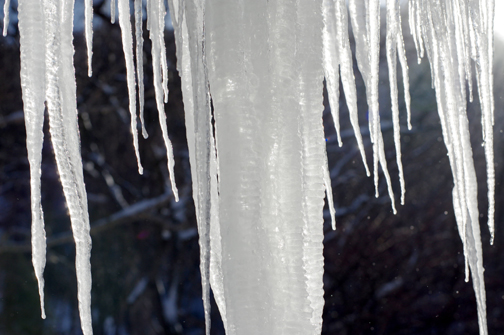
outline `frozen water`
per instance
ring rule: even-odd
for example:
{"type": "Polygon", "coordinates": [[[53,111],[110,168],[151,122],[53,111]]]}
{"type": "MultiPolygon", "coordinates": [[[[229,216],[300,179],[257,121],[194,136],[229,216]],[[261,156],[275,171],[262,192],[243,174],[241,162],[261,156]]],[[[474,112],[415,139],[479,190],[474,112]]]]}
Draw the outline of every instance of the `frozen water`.
{"type": "Polygon", "coordinates": [[[38,19],[43,15],[41,2],[35,0],[28,0],[19,2],[19,25],[21,49],[21,81],[27,139],[26,139],[28,155],[30,166],[30,179],[32,226],[32,260],[39,288],[42,319],[45,318],[44,299],[44,281],[43,274],[46,262],[46,242],[43,213],[41,203],[41,166],[43,138],[43,132],[45,89],[45,58],[40,56],[40,50],[45,50],[44,20],[38,19]]]}
{"type": "Polygon", "coordinates": [[[84,335],[92,335],[91,306],[91,273],[90,260],[91,242],[86,193],[84,185],[77,119],[75,72],[73,64],[73,4],[72,0],[59,1],[55,0],[44,0],[42,4],[45,21],[45,67],[46,99],[52,141],[59,173],[71,219],[71,224],[76,247],[76,267],[78,287],[79,312],[81,320],[81,325],[84,335]]]}
{"type": "MultiPolygon", "coordinates": [[[[358,147],[368,176],[369,171],[358,121],[356,91],[348,28],[349,15],[355,39],[357,64],[366,85],[370,135],[373,146],[373,169],[376,197],[378,190],[380,165],[384,174],[394,214],[395,199],[385,157],[378,98],[380,38],[380,0],[348,0],[348,9],[344,0],[299,0],[220,1],[208,6],[205,0],[168,0],[177,46],[178,69],[182,77],[187,134],[200,246],[203,296],[207,335],[210,331],[210,286],[213,290],[227,334],[316,334],[321,332],[323,300],[323,260],[322,253],[324,196],[328,199],[333,229],[335,213],[322,124],[322,89],[325,76],[338,142],[342,146],[339,125],[339,86],[341,81],[358,147]]],[[[428,54],[439,115],[453,177],[453,203],[466,261],[466,279],[471,274],[476,295],[480,333],[487,334],[485,296],[476,181],[465,101],[473,96],[471,60],[475,63],[475,73],[482,112],[483,143],[487,162],[488,224],[494,242],[495,181],[493,142],[494,101],[492,76],[494,0],[465,0],[457,1],[411,0],[408,5],[410,28],[417,51],[418,62],[428,54]]],[[[80,318],[84,335],[92,334],[90,300],[91,278],[89,258],[91,243],[77,127],[72,35],[74,5],[72,0],[22,0],[19,5],[21,45],[21,76],[31,180],[33,262],[40,292],[42,317],[44,313],[45,236],[40,196],[40,170],[44,100],[48,107],[51,135],[62,184],[69,209],[77,252],[76,262],[80,318]]],[[[402,203],[405,195],[405,179],[401,161],[401,153],[397,74],[397,58],[401,66],[408,127],[412,129],[407,66],[398,0],[387,0],[386,52],[389,71],[394,137],[402,203]]],[[[143,82],[142,0],[134,0],[136,69],[135,65],[129,0],[117,0],[127,74],[131,128],[139,172],[142,173],[138,146],[135,74],[138,80],[140,118],[145,138],[143,82]]],[[[164,39],[166,8],[163,0],[149,0],[147,4],[148,27],[152,44],[153,72],[156,103],[165,144],[172,191],[179,199],[174,179],[173,149],[168,136],[164,104],[168,98],[168,70],[164,39]]],[[[85,0],[85,30],[90,76],[92,57],[92,0],[85,0]]],[[[4,4],[4,35],[8,24],[9,0],[4,4]]],[[[111,17],[115,21],[115,0],[111,0],[111,17]]]]}

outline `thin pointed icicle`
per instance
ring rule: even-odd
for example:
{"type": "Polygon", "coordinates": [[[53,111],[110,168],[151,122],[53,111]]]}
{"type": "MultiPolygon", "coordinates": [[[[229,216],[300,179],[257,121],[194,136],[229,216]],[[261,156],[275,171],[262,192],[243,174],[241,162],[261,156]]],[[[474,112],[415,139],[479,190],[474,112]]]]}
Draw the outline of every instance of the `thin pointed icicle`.
{"type": "MultiPolygon", "coordinates": [[[[331,179],[330,176],[328,168],[327,163],[325,164],[324,165],[324,182],[326,194],[326,197],[329,210],[331,219],[331,226],[333,230],[336,230],[336,221],[335,217],[336,213],[332,191],[331,179]]],[[[327,156],[326,159],[327,161],[327,156]]]]}
{"type": "Polygon", "coordinates": [[[479,24],[475,25],[476,65],[478,88],[482,112],[482,125],[485,156],[487,165],[488,209],[488,225],[490,232],[490,243],[493,244],[495,233],[494,223],[495,201],[495,173],[494,160],[493,137],[494,113],[493,80],[492,69],[493,49],[493,27],[489,25],[493,23],[494,11],[494,0],[488,0],[483,2],[470,4],[470,11],[473,16],[473,20],[479,24]]]}
{"type": "Polygon", "coordinates": [[[4,14],[3,25],[3,36],[7,36],[8,29],[10,18],[10,0],[5,0],[3,10],[4,14]]]}
{"type": "Polygon", "coordinates": [[[402,27],[400,11],[400,3],[398,3],[396,8],[397,18],[397,50],[399,61],[401,68],[403,80],[403,84],[404,98],[406,107],[407,115],[407,124],[408,130],[412,130],[411,119],[411,97],[410,95],[408,67],[405,48],[404,44],[402,27]]]}
{"type": "Polygon", "coordinates": [[[469,133],[469,129],[466,108],[466,90],[462,89],[461,85],[466,86],[463,79],[469,77],[462,64],[468,62],[462,58],[461,50],[471,50],[471,57],[477,58],[476,71],[483,117],[483,133],[486,134],[488,124],[485,118],[485,103],[492,100],[485,87],[488,83],[488,79],[482,74],[487,71],[485,63],[488,58],[485,43],[481,43],[487,39],[483,21],[487,20],[483,15],[481,18],[477,2],[471,2],[475,7],[469,8],[466,12],[464,6],[452,6],[452,2],[444,3],[427,1],[422,18],[421,26],[426,49],[430,61],[438,108],[444,139],[447,149],[454,181],[453,202],[459,234],[463,243],[466,279],[467,281],[471,272],[476,297],[478,313],[478,321],[481,335],[488,335],[486,316],[486,303],[481,242],[477,201],[477,184],[469,133]],[[471,28],[470,39],[461,38],[460,23],[466,20],[474,22],[470,26],[481,28],[482,35],[475,29],[471,28]],[[471,43],[470,47],[458,43],[471,43]],[[476,52],[481,52],[484,56],[476,52]]]}
{"type": "Polygon", "coordinates": [[[168,97],[169,93],[168,88],[168,67],[167,63],[166,50],[164,38],[165,22],[166,12],[166,8],[163,0],[158,0],[159,2],[158,6],[159,10],[158,13],[159,17],[158,26],[158,36],[160,47],[161,64],[162,72],[162,84],[164,96],[164,103],[168,103],[168,97]]]}
{"type": "Polygon", "coordinates": [[[370,133],[373,141],[373,165],[375,189],[375,196],[378,197],[378,179],[379,153],[381,149],[379,137],[381,137],[380,113],[378,97],[379,71],[379,58],[380,36],[380,9],[379,0],[368,0],[366,11],[368,42],[368,47],[370,67],[370,72],[367,77],[366,86],[366,92],[368,101],[370,133]]]}
{"type": "Polygon", "coordinates": [[[159,31],[164,28],[164,21],[161,25],[159,13],[162,9],[159,8],[161,3],[157,0],[152,2],[148,8],[149,33],[152,44],[152,60],[153,76],[155,92],[155,98],[159,117],[159,121],[162,131],[164,143],[167,150],[167,163],[172,191],[177,202],[179,200],[177,187],[175,182],[174,165],[173,147],[168,135],[168,131],[166,121],[166,115],[164,106],[161,69],[162,67],[161,62],[162,56],[161,54],[166,52],[161,44],[159,31]]]}
{"type": "Polygon", "coordinates": [[[488,73],[487,81],[488,85],[486,88],[490,100],[484,113],[488,124],[488,131],[486,135],[485,150],[487,169],[487,179],[488,191],[487,195],[489,204],[488,207],[488,226],[491,234],[490,243],[493,246],[495,235],[495,170],[494,161],[493,138],[494,112],[495,107],[493,91],[493,85],[494,81],[493,74],[493,68],[494,32],[495,4],[495,0],[488,0],[488,27],[486,35],[488,39],[487,54],[482,57],[488,57],[487,69],[488,73]],[[488,144],[490,147],[486,148],[488,144]]]}
{"type": "Polygon", "coordinates": [[[366,174],[369,178],[370,173],[366,158],[363,142],[358,119],[357,99],[357,95],[353,70],[353,63],[352,52],[350,46],[348,30],[348,15],[345,0],[336,0],[335,9],[335,15],[337,27],[337,37],[339,57],[340,63],[341,79],[345,96],[347,103],[351,123],[357,142],[360,154],[365,168],[366,174]]]}
{"type": "Polygon", "coordinates": [[[93,52],[92,50],[93,32],[93,28],[92,24],[93,20],[93,0],[85,0],[84,5],[85,3],[85,35],[87,51],[88,65],[88,76],[91,77],[92,75],[92,56],[93,52]]]}
{"type": "Polygon", "coordinates": [[[396,160],[398,168],[401,192],[401,205],[404,205],[405,193],[405,185],[402,161],[401,156],[400,129],[398,98],[397,75],[397,63],[396,59],[399,45],[402,45],[402,34],[399,35],[400,20],[399,7],[399,0],[387,0],[387,23],[386,46],[386,54],[388,66],[391,100],[393,125],[394,141],[396,153],[396,160]]]}
{"type": "Polygon", "coordinates": [[[110,0],[110,7],[111,23],[114,24],[116,19],[116,1],[118,0],[110,0]]]}
{"type": "Polygon", "coordinates": [[[76,246],[76,269],[78,289],[79,313],[81,321],[81,327],[84,335],[92,335],[91,300],[91,267],[90,263],[91,241],[86,192],[84,183],[77,118],[75,71],[73,64],[73,0],[43,0],[46,38],[46,55],[45,59],[46,69],[46,97],[51,137],[60,178],[70,215],[72,230],[76,246]]]}
{"type": "Polygon", "coordinates": [[[337,138],[338,144],[341,148],[342,142],[340,132],[339,109],[339,63],[337,45],[336,21],[334,16],[335,8],[335,0],[323,0],[323,15],[324,19],[323,40],[323,57],[325,77],[331,113],[333,120],[337,138]]]}
{"type": "Polygon", "coordinates": [[[144,115],[144,106],[145,100],[144,93],[144,82],[143,59],[143,41],[142,26],[143,22],[142,5],[142,0],[134,0],[135,29],[136,51],[136,63],[137,77],[139,98],[140,120],[141,125],[142,129],[142,134],[144,139],[148,138],[148,134],[145,126],[144,115]]]}
{"type": "Polygon", "coordinates": [[[140,158],[138,139],[138,137],[136,107],[136,95],[135,72],[135,68],[133,58],[133,51],[132,30],[130,20],[130,5],[129,0],[118,0],[118,6],[119,22],[121,30],[122,42],[126,66],[129,103],[129,108],[131,119],[131,132],[133,136],[133,143],[138,165],[139,174],[143,174],[143,169],[140,158]]]}
{"type": "MultiPolygon", "coordinates": [[[[218,163],[215,143],[211,140],[210,165],[210,213],[209,242],[207,246],[210,259],[209,262],[209,282],[223,322],[225,329],[228,329],[226,306],[225,288],[223,280],[222,259],[222,246],[219,216],[218,175],[218,163]]],[[[210,307],[208,305],[206,314],[210,313],[210,307]]],[[[207,326],[207,334],[209,333],[210,323],[207,326]]],[[[210,314],[206,319],[210,320],[210,314]]]]}
{"type": "MultiPolygon", "coordinates": [[[[408,130],[412,130],[411,117],[411,100],[409,84],[409,78],[407,61],[405,52],[404,43],[402,37],[398,42],[398,54],[399,60],[401,67],[403,79],[403,88],[407,114],[407,126],[408,130]]],[[[402,31],[400,31],[398,36],[402,36],[402,31]]]]}
{"type": "Polygon", "coordinates": [[[44,226],[44,218],[41,203],[41,170],[42,148],[44,136],[43,132],[45,89],[45,58],[41,56],[45,50],[44,20],[39,19],[43,16],[41,3],[37,0],[20,0],[18,5],[21,61],[21,82],[23,101],[23,107],[27,138],[26,138],[28,157],[30,169],[31,212],[32,218],[31,231],[32,261],[38,284],[42,319],[45,319],[44,296],[44,281],[43,274],[46,263],[46,236],[44,226]]]}

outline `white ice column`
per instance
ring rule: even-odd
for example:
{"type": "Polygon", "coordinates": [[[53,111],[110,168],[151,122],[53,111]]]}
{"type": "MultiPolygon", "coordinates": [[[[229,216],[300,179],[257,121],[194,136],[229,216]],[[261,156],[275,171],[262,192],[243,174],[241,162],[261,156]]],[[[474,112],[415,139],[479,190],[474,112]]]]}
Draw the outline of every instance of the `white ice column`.
{"type": "Polygon", "coordinates": [[[219,172],[219,212],[222,258],[222,278],[225,300],[227,334],[319,334],[322,325],[323,289],[323,258],[322,253],[323,225],[325,144],[322,125],[322,90],[323,80],[322,57],[322,24],[321,1],[260,1],[216,1],[205,9],[206,50],[209,84],[214,108],[219,172]]]}

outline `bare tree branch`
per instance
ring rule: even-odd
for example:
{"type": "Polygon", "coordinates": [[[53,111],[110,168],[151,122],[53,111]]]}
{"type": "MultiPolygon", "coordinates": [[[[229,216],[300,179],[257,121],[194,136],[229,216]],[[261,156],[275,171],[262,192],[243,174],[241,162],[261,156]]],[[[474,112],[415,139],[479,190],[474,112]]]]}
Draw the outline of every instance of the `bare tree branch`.
{"type": "MultiPolygon", "coordinates": [[[[111,228],[115,226],[137,218],[148,211],[162,206],[173,198],[173,194],[171,193],[165,193],[155,198],[150,199],[138,202],[105,218],[100,219],[91,224],[91,234],[96,234],[111,228]]],[[[0,245],[0,253],[20,253],[31,252],[31,244],[27,243],[6,243],[0,245]]],[[[68,231],[47,239],[47,247],[52,247],[63,244],[73,242],[73,236],[71,231],[68,231]]]]}

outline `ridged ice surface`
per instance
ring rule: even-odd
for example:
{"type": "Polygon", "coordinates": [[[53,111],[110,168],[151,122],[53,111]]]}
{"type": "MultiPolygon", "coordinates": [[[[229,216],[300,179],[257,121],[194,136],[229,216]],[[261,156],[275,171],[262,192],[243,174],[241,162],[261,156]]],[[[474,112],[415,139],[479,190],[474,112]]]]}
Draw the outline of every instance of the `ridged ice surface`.
{"type": "Polygon", "coordinates": [[[223,2],[207,7],[205,13],[206,58],[215,118],[219,181],[218,228],[211,227],[211,283],[217,285],[219,307],[225,302],[225,326],[228,334],[320,334],[323,299],[322,212],[326,187],[325,168],[327,162],[322,122],[322,87],[323,83],[322,52],[322,7],[312,6],[312,1],[302,1],[294,5],[289,1],[256,1],[241,3],[223,2]]]}
{"type": "Polygon", "coordinates": [[[403,38],[399,5],[399,0],[387,0],[387,17],[386,47],[386,51],[389,75],[393,125],[394,141],[396,152],[396,159],[400,181],[401,195],[401,205],[404,205],[405,197],[405,183],[401,155],[400,131],[398,97],[397,76],[397,57],[398,55],[402,70],[404,90],[407,111],[408,129],[411,129],[411,120],[410,103],[408,69],[404,46],[403,38]]]}

